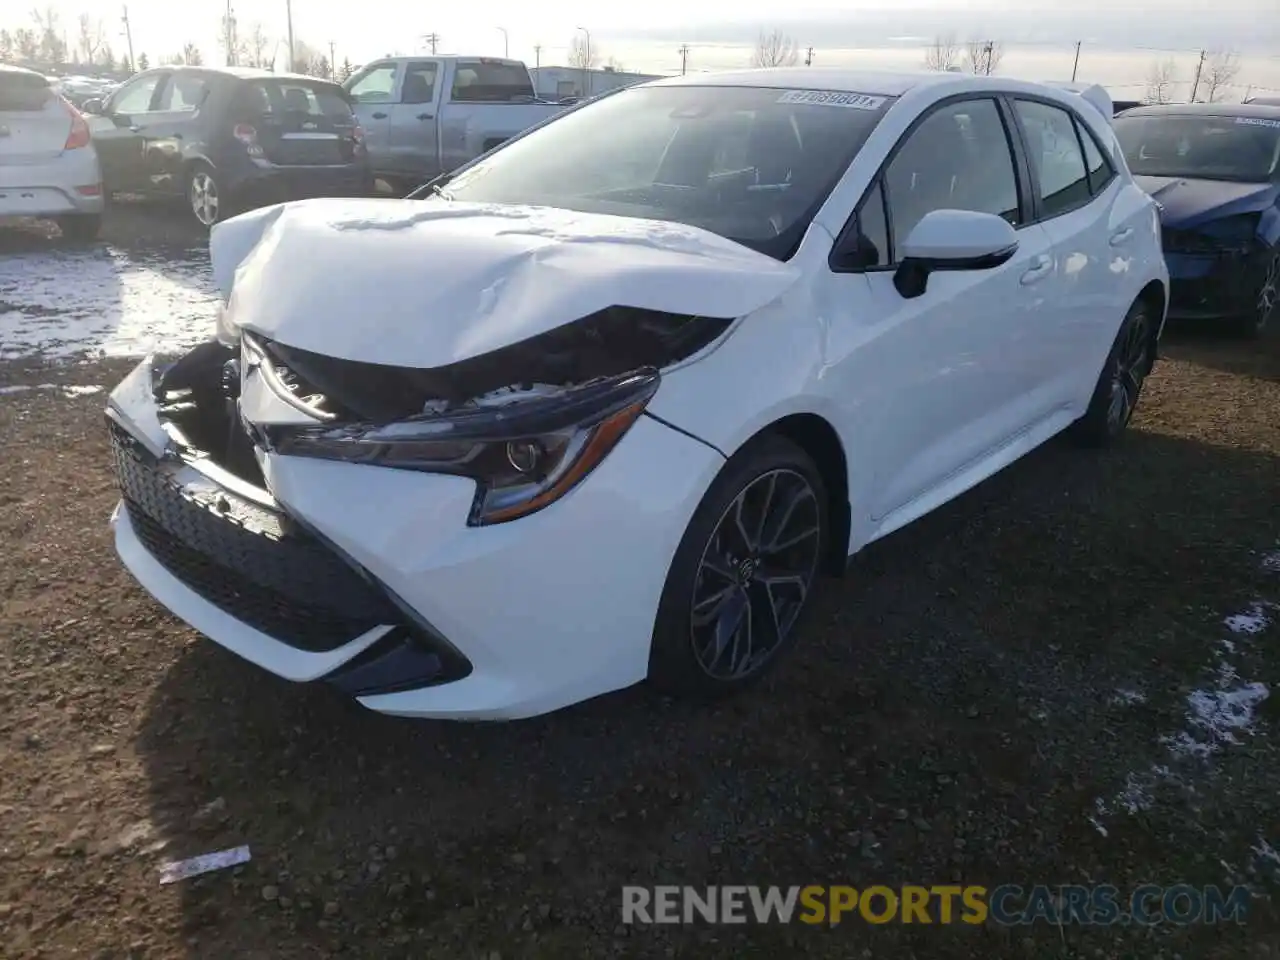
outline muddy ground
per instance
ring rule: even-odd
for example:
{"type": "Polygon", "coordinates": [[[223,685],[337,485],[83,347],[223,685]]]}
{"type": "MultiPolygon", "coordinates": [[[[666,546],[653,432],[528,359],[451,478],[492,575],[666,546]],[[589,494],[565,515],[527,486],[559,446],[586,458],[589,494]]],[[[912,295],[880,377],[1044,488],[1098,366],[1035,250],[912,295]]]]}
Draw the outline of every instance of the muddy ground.
{"type": "MultiPolygon", "coordinates": [[[[280,682],[195,635],[145,596],[115,562],[106,522],[115,500],[98,393],[124,375],[128,358],[56,363],[36,356],[43,316],[54,354],[71,355],[90,312],[155,327],[160,337],[201,335],[209,316],[198,238],[158,210],[113,215],[105,248],[73,254],[34,231],[0,238],[0,380],[0,955],[16,957],[725,958],[1280,957],[1275,891],[1280,890],[1280,769],[1276,738],[1280,590],[1280,337],[1256,346],[1179,332],[1167,339],[1132,432],[1116,451],[1088,455],[1056,441],[917,525],[869,549],[842,580],[827,582],[807,631],[780,669],[747,696],[708,709],[666,702],[638,688],[530,722],[474,726],[395,720],[368,713],[325,688],[280,682]],[[1213,927],[872,926],[855,919],[836,927],[622,927],[622,884],[953,883],[1251,884],[1255,895],[1244,924],[1213,927]],[[253,853],[246,866],[160,887],[160,863],[245,843],[253,853]],[[78,290],[74,261],[98,259],[99,293],[78,290]]],[[[104,330],[91,335],[127,355],[141,336],[104,330]]]]}

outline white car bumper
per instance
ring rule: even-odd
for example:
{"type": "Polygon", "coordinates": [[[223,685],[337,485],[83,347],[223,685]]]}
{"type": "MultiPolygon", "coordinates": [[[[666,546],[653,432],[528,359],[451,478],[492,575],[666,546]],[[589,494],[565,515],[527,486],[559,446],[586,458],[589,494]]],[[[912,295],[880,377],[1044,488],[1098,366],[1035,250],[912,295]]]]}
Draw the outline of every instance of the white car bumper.
{"type": "MultiPolygon", "coordinates": [[[[466,479],[347,463],[270,455],[266,467],[267,484],[287,526],[299,521],[305,536],[345,559],[344,569],[365,571],[379,596],[392,599],[395,612],[352,633],[317,644],[282,639],[241,619],[235,596],[229,601],[189,549],[244,532],[208,527],[218,521],[233,527],[239,508],[207,509],[207,505],[235,489],[219,487],[193,465],[161,461],[165,484],[180,491],[202,527],[178,555],[156,547],[157,523],[141,516],[147,536],[140,536],[135,521],[140,510],[162,511],[153,498],[118,509],[113,519],[119,556],[142,585],[162,604],[216,642],[279,676],[298,681],[328,678],[372,709],[394,715],[480,720],[526,718],[636,683],[646,676],[655,615],[671,559],[699,500],[724,461],[716,451],[643,415],[591,476],[554,505],[505,525],[468,527],[475,483],[466,479]],[[423,663],[435,654],[446,667],[422,682],[423,663]]],[[[166,441],[143,383],[150,375],[146,363],[112,394],[113,436],[132,435],[138,451],[162,449],[166,441]]],[[[264,569],[263,583],[281,572],[260,541],[247,546],[236,571],[215,567],[229,584],[253,569],[264,569]]],[[[157,469],[144,453],[135,462],[157,469]]]]}
{"type": "Polygon", "coordinates": [[[0,217],[39,217],[84,214],[101,214],[104,203],[98,162],[95,151],[90,147],[64,151],[53,159],[27,164],[0,164],[0,217]]]}

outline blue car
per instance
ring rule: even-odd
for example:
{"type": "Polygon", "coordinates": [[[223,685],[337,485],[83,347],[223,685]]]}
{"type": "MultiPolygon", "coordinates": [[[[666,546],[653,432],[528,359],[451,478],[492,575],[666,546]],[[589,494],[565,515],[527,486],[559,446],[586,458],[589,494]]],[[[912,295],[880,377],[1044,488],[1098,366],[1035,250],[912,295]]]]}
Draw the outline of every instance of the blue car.
{"type": "Polygon", "coordinates": [[[1236,105],[1218,104],[1154,105],[1128,110],[1114,120],[1115,131],[1137,183],[1157,200],[1161,211],[1163,247],[1171,279],[1169,319],[1217,323],[1245,336],[1256,337],[1276,318],[1280,286],[1280,106],[1253,103],[1236,105]]]}

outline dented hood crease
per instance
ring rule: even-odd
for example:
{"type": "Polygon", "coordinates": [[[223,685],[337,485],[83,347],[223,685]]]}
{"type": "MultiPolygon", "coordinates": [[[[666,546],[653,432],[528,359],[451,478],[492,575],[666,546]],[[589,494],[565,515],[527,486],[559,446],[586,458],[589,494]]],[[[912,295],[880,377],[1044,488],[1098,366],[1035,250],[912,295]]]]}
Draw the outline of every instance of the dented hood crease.
{"type": "Polygon", "coordinates": [[[780,296],[799,276],[797,269],[705,230],[680,224],[528,206],[469,204],[439,200],[315,200],[275,206],[236,217],[215,227],[209,244],[215,282],[227,301],[227,319],[244,328],[295,347],[349,360],[430,368],[446,365],[533,337],[613,305],[730,319],[754,311],[780,296]]]}

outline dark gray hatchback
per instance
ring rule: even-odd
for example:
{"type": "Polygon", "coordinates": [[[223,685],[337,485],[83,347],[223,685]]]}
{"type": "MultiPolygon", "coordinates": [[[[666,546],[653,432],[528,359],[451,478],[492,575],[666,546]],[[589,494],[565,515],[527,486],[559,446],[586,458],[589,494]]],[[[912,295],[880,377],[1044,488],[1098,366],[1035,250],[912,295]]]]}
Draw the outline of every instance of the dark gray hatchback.
{"type": "Polygon", "coordinates": [[[314,77],[250,69],[173,66],[155,69],[134,76],[104,101],[89,101],[85,104],[107,192],[185,198],[194,220],[206,227],[249,207],[310,196],[365,196],[373,191],[362,131],[354,115],[350,98],[338,84],[314,77]]]}

